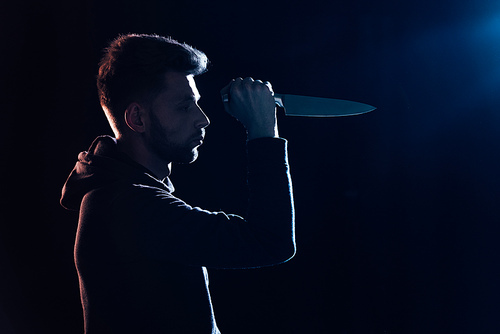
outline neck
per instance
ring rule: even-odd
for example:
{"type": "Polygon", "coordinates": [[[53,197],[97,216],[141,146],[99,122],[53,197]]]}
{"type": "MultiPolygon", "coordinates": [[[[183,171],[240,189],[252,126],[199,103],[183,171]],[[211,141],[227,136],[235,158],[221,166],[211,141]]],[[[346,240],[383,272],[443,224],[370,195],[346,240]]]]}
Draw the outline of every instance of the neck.
{"type": "Polygon", "coordinates": [[[118,149],[122,152],[126,154],[135,161],[148,169],[153,172],[156,177],[161,180],[170,175],[171,169],[171,163],[163,160],[155,154],[150,151],[143,143],[141,140],[130,140],[121,136],[117,137],[118,149]]]}

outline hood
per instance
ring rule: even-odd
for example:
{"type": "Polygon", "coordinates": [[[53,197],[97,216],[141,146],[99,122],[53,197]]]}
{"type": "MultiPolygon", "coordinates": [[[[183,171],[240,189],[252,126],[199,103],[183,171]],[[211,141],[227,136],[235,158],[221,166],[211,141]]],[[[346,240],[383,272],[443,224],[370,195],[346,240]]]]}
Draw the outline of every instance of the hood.
{"type": "Polygon", "coordinates": [[[115,138],[108,136],[100,136],[95,139],[88,151],[81,152],[78,156],[78,160],[74,168],[71,172],[64,185],[60,202],[63,207],[69,210],[79,210],[82,199],[89,192],[95,189],[106,186],[119,181],[130,180],[130,182],[163,188],[169,192],[175,191],[168,177],[162,181],[158,179],[147,169],[133,160],[125,154],[119,151],[117,147],[117,142],[115,138]]]}

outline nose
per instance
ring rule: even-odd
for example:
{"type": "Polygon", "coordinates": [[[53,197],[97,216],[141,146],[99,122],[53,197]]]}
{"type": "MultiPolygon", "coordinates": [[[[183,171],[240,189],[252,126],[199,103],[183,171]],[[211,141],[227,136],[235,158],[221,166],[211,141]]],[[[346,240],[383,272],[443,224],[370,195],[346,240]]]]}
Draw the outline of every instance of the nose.
{"type": "Polygon", "coordinates": [[[196,119],[195,127],[198,129],[203,129],[209,126],[210,122],[209,118],[207,116],[199,106],[198,107],[199,111],[197,121],[196,119]]]}

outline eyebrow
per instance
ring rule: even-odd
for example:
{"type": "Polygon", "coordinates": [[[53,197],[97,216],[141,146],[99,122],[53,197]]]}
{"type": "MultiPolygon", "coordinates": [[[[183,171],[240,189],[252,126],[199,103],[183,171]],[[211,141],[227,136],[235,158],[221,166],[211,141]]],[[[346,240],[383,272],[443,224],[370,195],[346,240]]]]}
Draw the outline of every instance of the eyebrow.
{"type": "Polygon", "coordinates": [[[186,102],[190,102],[192,101],[196,102],[200,100],[201,99],[201,95],[186,95],[186,96],[178,101],[177,104],[178,105],[182,104],[186,102]]]}

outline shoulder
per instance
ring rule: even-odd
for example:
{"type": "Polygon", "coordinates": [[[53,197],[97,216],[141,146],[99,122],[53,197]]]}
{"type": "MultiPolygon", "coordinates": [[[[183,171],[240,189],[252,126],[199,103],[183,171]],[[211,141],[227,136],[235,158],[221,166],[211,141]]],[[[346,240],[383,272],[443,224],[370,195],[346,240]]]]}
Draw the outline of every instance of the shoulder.
{"type": "Polygon", "coordinates": [[[143,202],[149,202],[156,199],[175,198],[170,192],[163,188],[145,184],[129,182],[115,182],[115,183],[89,191],[83,198],[82,205],[102,206],[106,206],[111,209],[114,205],[125,206],[130,205],[135,206],[143,202]]]}

